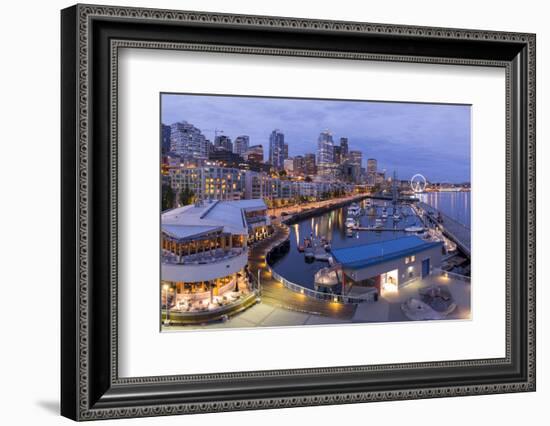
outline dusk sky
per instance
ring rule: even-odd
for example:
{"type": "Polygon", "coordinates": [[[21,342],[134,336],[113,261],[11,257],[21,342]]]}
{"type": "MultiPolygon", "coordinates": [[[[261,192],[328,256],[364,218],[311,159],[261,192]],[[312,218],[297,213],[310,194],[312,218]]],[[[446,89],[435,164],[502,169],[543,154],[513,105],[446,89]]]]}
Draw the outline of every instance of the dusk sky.
{"type": "Polygon", "coordinates": [[[470,105],[426,104],[272,98],[162,94],[162,123],[169,124],[184,120],[198,127],[207,138],[214,141],[214,129],[222,130],[233,141],[238,135],[250,135],[250,145],[263,144],[265,158],[269,150],[269,135],[275,128],[282,131],[289,146],[289,156],[301,155],[316,152],[319,133],[327,129],[332,132],[335,144],[339,144],[340,137],[347,137],[350,150],[363,151],[363,168],[368,158],[377,158],[379,170],[386,169],[387,175],[396,170],[400,179],[408,179],[416,173],[421,173],[431,182],[470,182],[470,105]]]}

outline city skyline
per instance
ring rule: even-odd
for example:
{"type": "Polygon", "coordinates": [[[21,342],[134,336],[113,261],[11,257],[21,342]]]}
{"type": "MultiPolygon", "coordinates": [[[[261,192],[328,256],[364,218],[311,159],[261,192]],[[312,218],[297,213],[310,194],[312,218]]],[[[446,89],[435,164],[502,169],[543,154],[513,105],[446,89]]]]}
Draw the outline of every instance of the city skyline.
{"type": "Polygon", "coordinates": [[[175,94],[162,94],[162,123],[169,124],[184,120],[199,128],[207,139],[213,141],[215,129],[223,130],[225,135],[233,140],[240,135],[249,135],[251,145],[262,144],[266,153],[271,132],[277,128],[283,133],[291,157],[317,152],[319,134],[328,129],[332,134],[336,145],[341,137],[348,138],[349,150],[360,150],[363,154],[363,168],[368,157],[378,159],[379,170],[397,171],[399,177],[405,179],[416,173],[423,173],[431,181],[470,182],[470,105],[460,105],[330,100],[175,94]]]}

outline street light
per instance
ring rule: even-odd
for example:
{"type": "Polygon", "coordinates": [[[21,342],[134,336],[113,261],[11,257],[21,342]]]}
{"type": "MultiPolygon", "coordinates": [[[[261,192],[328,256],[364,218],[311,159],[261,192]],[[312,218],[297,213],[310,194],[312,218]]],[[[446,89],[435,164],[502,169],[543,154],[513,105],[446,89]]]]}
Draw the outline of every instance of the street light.
{"type": "Polygon", "coordinates": [[[258,290],[258,295],[261,295],[261,272],[260,267],[257,272],[258,278],[257,276],[258,290]]]}
{"type": "Polygon", "coordinates": [[[162,287],[165,293],[165,305],[166,317],[164,323],[166,325],[170,324],[169,323],[169,317],[168,298],[168,292],[169,286],[168,284],[164,284],[163,287],[162,287]]]}

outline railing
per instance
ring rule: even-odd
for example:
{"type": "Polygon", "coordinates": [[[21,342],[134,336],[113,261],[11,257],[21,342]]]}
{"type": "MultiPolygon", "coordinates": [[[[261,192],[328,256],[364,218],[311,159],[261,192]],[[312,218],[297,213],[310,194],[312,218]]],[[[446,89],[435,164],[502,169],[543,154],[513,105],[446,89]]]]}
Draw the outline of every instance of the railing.
{"type": "Polygon", "coordinates": [[[429,214],[425,215],[433,222],[441,226],[451,239],[453,239],[462,249],[466,251],[468,255],[470,254],[471,242],[471,232],[470,228],[449,216],[432,206],[423,202],[419,202],[418,204],[421,209],[426,212],[432,212],[442,217],[442,222],[438,222],[436,217],[430,216],[429,214]]]}
{"type": "Polygon", "coordinates": [[[268,269],[275,280],[283,284],[287,288],[297,293],[303,294],[318,300],[348,304],[354,304],[372,301],[374,301],[376,292],[375,289],[362,297],[341,295],[316,291],[291,282],[281,276],[268,265],[268,269]]]}
{"type": "Polygon", "coordinates": [[[246,248],[234,248],[230,250],[217,249],[201,253],[183,256],[174,255],[173,253],[164,251],[162,254],[162,260],[164,263],[177,264],[185,264],[189,265],[198,264],[208,264],[230,259],[242,255],[246,250],[246,248]]]}
{"type": "Polygon", "coordinates": [[[255,224],[261,222],[266,222],[267,224],[267,217],[265,216],[253,216],[249,217],[246,217],[246,220],[248,224],[255,224]]]}
{"type": "Polygon", "coordinates": [[[433,274],[445,277],[449,277],[458,280],[462,281],[466,283],[471,284],[471,279],[470,277],[455,273],[447,271],[445,271],[439,268],[433,268],[433,274]]]}
{"type": "Polygon", "coordinates": [[[168,319],[167,315],[166,309],[161,309],[161,318],[163,322],[167,319],[171,323],[190,324],[198,324],[218,320],[224,315],[230,315],[241,311],[256,303],[257,294],[256,291],[251,291],[250,293],[240,298],[234,302],[223,305],[215,309],[200,311],[179,311],[170,309],[168,313],[168,319]]]}

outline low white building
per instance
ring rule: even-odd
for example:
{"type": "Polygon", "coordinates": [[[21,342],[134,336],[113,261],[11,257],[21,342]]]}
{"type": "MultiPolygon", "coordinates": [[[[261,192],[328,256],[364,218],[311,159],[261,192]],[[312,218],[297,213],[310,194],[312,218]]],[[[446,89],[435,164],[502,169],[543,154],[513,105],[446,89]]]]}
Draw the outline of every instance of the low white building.
{"type": "Polygon", "coordinates": [[[214,299],[228,292],[242,292],[248,289],[238,287],[239,278],[246,277],[245,268],[248,262],[248,243],[265,237],[270,233],[270,223],[265,203],[261,200],[241,200],[239,201],[214,201],[181,207],[163,213],[161,217],[161,279],[165,292],[165,304],[175,306],[185,303],[204,300],[212,303],[214,299]]]}

